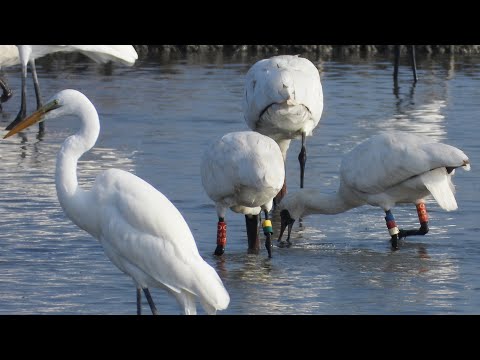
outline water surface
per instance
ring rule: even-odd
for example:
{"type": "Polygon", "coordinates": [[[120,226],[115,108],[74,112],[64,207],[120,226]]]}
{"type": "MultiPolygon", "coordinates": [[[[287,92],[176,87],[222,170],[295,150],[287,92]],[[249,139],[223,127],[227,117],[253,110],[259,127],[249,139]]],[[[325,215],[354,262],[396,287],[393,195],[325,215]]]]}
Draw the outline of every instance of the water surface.
{"type": "MultiPolygon", "coordinates": [[[[249,68],[259,58],[191,55],[174,59],[152,58],[139,61],[132,67],[98,65],[80,57],[38,61],[38,73],[44,100],[65,87],[83,91],[97,107],[101,121],[101,133],[96,146],[79,161],[79,183],[88,189],[99,171],[114,167],[129,171],[146,180],[166,195],[182,213],[194,234],[200,253],[218,272],[231,296],[230,307],[221,314],[480,314],[479,176],[476,167],[479,163],[480,57],[440,56],[417,59],[419,82],[413,86],[407,60],[400,69],[398,92],[393,90],[392,59],[379,57],[352,57],[332,59],[309,57],[319,69],[324,92],[324,111],[320,124],[307,140],[307,159],[305,186],[334,191],[337,186],[340,158],[358,143],[384,129],[397,129],[426,134],[461,148],[470,156],[472,172],[457,171],[455,178],[459,210],[445,213],[433,200],[426,201],[430,216],[430,231],[425,237],[413,237],[404,242],[400,251],[391,252],[382,209],[366,206],[335,216],[313,215],[295,223],[292,234],[294,245],[289,248],[274,247],[272,259],[268,259],[264,247],[259,255],[248,255],[244,216],[227,212],[228,242],[225,255],[219,259],[212,255],[215,248],[217,219],[214,205],[202,189],[199,166],[201,155],[208,143],[228,132],[246,130],[241,108],[244,77],[249,68]]],[[[106,258],[99,242],[73,224],[63,213],[56,196],[54,180],[55,156],[65,138],[78,128],[77,120],[71,116],[47,123],[46,134],[39,139],[36,126],[0,144],[0,314],[135,314],[135,288],[131,279],[122,273],[106,258]]],[[[2,128],[14,119],[20,104],[20,70],[18,66],[3,70],[15,93],[0,115],[2,128]]],[[[298,141],[293,141],[287,158],[287,185],[293,190],[299,187],[298,141]]],[[[393,211],[400,227],[419,227],[414,205],[401,205],[393,211]]],[[[152,295],[161,314],[176,314],[180,312],[176,302],[161,290],[152,288],[152,295]]],[[[28,78],[28,113],[35,108],[33,86],[28,78]]],[[[274,213],[274,231],[278,235],[279,217],[274,213]]],[[[144,313],[149,314],[148,306],[144,300],[144,313]]],[[[198,303],[199,314],[205,313],[198,303]]]]}

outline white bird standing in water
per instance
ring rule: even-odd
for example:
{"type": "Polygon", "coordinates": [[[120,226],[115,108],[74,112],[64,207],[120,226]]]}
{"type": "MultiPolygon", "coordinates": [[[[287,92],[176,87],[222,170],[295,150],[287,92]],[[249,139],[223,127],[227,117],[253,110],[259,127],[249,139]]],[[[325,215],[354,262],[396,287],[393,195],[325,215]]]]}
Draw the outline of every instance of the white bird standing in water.
{"type": "Polygon", "coordinates": [[[203,186],[207,194],[215,203],[219,221],[217,228],[217,246],[214,255],[223,255],[226,244],[226,229],[225,216],[228,208],[235,212],[245,214],[246,222],[249,252],[257,253],[259,249],[258,228],[258,216],[263,209],[265,216],[263,228],[266,239],[265,245],[267,249],[269,257],[271,257],[271,236],[273,232],[271,222],[268,214],[273,205],[273,199],[283,186],[285,174],[282,155],[278,144],[270,138],[252,131],[231,132],[214,142],[206,149],[201,162],[201,174],[203,186]]]}
{"type": "Polygon", "coordinates": [[[457,167],[463,167],[465,171],[470,171],[470,162],[464,152],[450,145],[436,142],[427,136],[398,131],[382,132],[360,144],[343,157],[340,168],[340,183],[337,193],[327,194],[311,189],[305,189],[287,195],[280,204],[281,214],[281,231],[278,241],[288,225],[288,242],[294,220],[310,214],[337,214],[367,204],[381,207],[386,214],[385,218],[394,250],[398,248],[398,239],[413,235],[425,235],[428,231],[428,215],[425,205],[425,197],[432,195],[441,208],[447,211],[457,210],[457,203],[454,195],[455,189],[451,179],[457,167]],[[398,230],[391,209],[398,203],[415,203],[421,227],[417,230],[398,230]]]}
{"type": "Polygon", "coordinates": [[[81,127],[79,131],[65,140],[57,156],[56,169],[56,186],[58,199],[66,215],[78,226],[100,241],[108,258],[122,271],[132,277],[137,289],[137,314],[141,314],[141,288],[145,293],[153,314],[158,313],[148,288],[153,287],[162,288],[175,297],[186,314],[196,314],[195,298],[198,297],[205,311],[210,314],[226,309],[230,300],[229,295],[217,273],[200,255],[190,229],[179,211],[164,195],[142,179],[128,172],[117,169],[109,169],[99,174],[90,190],[84,190],[78,186],[76,171],[78,159],[94,146],[99,134],[100,126],[98,114],[94,106],[85,95],[75,90],[66,89],[58,93],[44,106],[13,128],[4,138],[10,136],[38,122],[66,115],[76,115],[81,121],[81,127]]]}
{"type": "MultiPolygon", "coordinates": [[[[22,83],[21,106],[20,110],[14,121],[7,126],[5,130],[10,130],[18,123],[26,117],[26,88],[27,66],[28,62],[30,62],[36,97],[37,105],[37,109],[41,109],[42,103],[41,96],[35,64],[35,60],[49,54],[57,52],[79,52],[87,56],[98,63],[105,63],[109,61],[119,62],[129,66],[133,65],[138,58],[138,55],[132,45],[17,45],[18,51],[18,62],[14,62],[15,64],[20,63],[22,67],[22,83]]],[[[39,127],[42,133],[44,130],[44,124],[40,122],[39,127]]],[[[10,65],[12,64],[12,60],[10,60],[10,65]]]]}
{"type": "MultiPolygon", "coordinates": [[[[243,101],[243,110],[246,123],[253,130],[270,137],[276,141],[280,148],[285,162],[291,139],[302,138],[302,147],[298,157],[300,164],[300,187],[303,188],[304,182],[304,172],[306,160],[306,136],[311,136],[313,130],[319,122],[323,111],[323,94],[319,71],[312,62],[305,58],[289,55],[281,55],[259,61],[253,65],[247,73],[245,84],[245,95],[243,101]]],[[[277,199],[281,199],[286,192],[286,181],[277,199]]]]}

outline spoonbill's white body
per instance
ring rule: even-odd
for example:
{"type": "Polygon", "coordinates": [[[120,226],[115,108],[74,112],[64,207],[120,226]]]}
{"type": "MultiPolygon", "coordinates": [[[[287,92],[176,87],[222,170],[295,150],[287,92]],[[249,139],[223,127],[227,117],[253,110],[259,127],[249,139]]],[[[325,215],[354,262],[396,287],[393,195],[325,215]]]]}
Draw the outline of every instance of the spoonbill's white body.
{"type": "MultiPolygon", "coordinates": [[[[245,214],[247,225],[247,232],[249,244],[249,251],[257,252],[259,248],[257,235],[258,215],[264,209],[266,220],[269,223],[268,212],[272,209],[273,199],[283,186],[285,174],[282,155],[277,143],[270,138],[253,131],[243,131],[226,134],[220,140],[213,142],[206,150],[201,161],[201,174],[203,186],[208,196],[215,202],[219,221],[217,235],[217,247],[215,251],[215,255],[223,255],[226,243],[226,224],[224,220],[228,208],[235,212],[245,214]]],[[[271,245],[270,241],[271,229],[265,229],[272,226],[264,223],[264,230],[267,237],[266,247],[271,257],[271,245]]]]}
{"type": "Polygon", "coordinates": [[[452,180],[456,168],[461,167],[468,171],[470,167],[469,159],[460,149],[443,143],[436,142],[427,136],[398,131],[382,132],[360,144],[343,157],[340,168],[340,183],[337,193],[325,194],[313,189],[305,189],[287,195],[280,204],[282,223],[281,237],[286,226],[290,227],[288,239],[294,219],[315,213],[326,214],[337,214],[365,204],[381,207],[386,213],[385,217],[394,248],[398,247],[397,242],[399,238],[414,235],[425,235],[428,231],[428,215],[425,205],[425,197],[432,195],[441,208],[448,211],[457,209],[457,203],[454,194],[455,190],[452,180]],[[391,209],[398,203],[412,203],[416,205],[421,226],[419,230],[398,230],[391,209]]]}
{"type": "MultiPolygon", "coordinates": [[[[245,83],[245,92],[243,102],[243,110],[246,123],[253,130],[270,137],[278,143],[285,161],[291,139],[302,138],[302,148],[299,155],[300,167],[300,185],[303,189],[303,182],[306,157],[305,136],[312,136],[312,131],[319,123],[323,109],[323,94],[319,71],[312,62],[305,58],[289,55],[281,55],[258,61],[247,72],[245,83]]],[[[286,184],[284,186],[278,200],[286,194],[286,184]]]]}

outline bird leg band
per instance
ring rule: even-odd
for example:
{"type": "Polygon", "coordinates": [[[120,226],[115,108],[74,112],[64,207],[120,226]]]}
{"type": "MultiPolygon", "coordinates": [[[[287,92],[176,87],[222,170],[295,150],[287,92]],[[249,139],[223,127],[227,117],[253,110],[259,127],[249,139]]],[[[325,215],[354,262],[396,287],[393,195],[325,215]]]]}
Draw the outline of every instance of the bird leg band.
{"type": "Polygon", "coordinates": [[[226,232],[227,226],[225,222],[221,221],[219,221],[217,227],[217,245],[224,247],[226,246],[226,232]]]}
{"type": "Polygon", "coordinates": [[[386,213],[385,220],[386,221],[388,230],[391,236],[393,236],[399,233],[399,230],[397,226],[394,218],[393,215],[389,209],[386,213]]]}
{"type": "Polygon", "coordinates": [[[265,235],[272,234],[273,234],[273,229],[271,221],[269,219],[265,219],[267,220],[264,220],[262,225],[263,227],[263,231],[265,235]]]}
{"type": "Polygon", "coordinates": [[[427,222],[428,222],[429,219],[425,204],[426,203],[420,203],[416,205],[417,212],[420,223],[421,224],[427,222]]]}

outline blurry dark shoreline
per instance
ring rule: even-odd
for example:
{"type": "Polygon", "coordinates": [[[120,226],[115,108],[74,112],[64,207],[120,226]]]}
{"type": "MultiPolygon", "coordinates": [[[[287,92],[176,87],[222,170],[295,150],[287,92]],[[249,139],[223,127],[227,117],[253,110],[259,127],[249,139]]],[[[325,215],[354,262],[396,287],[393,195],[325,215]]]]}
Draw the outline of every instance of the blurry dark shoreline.
{"type": "MultiPolygon", "coordinates": [[[[267,55],[300,53],[308,53],[326,56],[351,55],[359,55],[363,54],[368,55],[386,55],[393,54],[394,50],[394,45],[134,45],[140,57],[163,54],[173,54],[208,53],[221,53],[226,55],[243,54],[254,55],[263,54],[267,55]]],[[[459,54],[463,55],[476,54],[480,54],[480,45],[415,45],[416,54],[459,54]]],[[[401,45],[401,54],[406,54],[409,46],[401,45]]]]}

